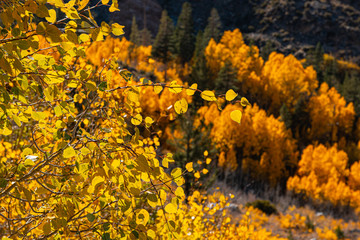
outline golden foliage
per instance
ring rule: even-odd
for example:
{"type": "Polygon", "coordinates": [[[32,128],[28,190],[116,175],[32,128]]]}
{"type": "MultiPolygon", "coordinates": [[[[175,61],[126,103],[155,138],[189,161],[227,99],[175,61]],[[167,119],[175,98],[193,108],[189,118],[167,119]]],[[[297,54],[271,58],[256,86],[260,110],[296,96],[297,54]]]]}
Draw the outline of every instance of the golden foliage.
{"type": "Polygon", "coordinates": [[[326,83],[322,83],[319,90],[318,89],[318,94],[310,98],[308,108],[309,113],[310,117],[311,126],[310,137],[312,139],[323,139],[321,138],[330,139],[334,142],[338,141],[342,137],[352,132],[353,125],[355,118],[355,111],[352,103],[346,104],[345,98],[341,96],[333,86],[330,90],[326,83]]]}

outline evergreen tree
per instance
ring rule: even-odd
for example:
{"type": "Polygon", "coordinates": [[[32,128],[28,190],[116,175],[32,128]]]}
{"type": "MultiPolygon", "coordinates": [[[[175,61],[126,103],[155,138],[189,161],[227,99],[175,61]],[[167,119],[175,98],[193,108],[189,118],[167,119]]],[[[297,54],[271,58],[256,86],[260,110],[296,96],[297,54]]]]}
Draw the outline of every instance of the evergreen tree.
{"type": "Polygon", "coordinates": [[[193,58],[192,71],[190,75],[191,82],[193,83],[197,83],[199,88],[202,89],[208,88],[209,73],[208,68],[206,63],[206,59],[204,54],[203,39],[203,32],[199,31],[196,37],[195,49],[193,58]]]}
{"type": "Polygon", "coordinates": [[[140,35],[137,23],[136,22],[136,18],[137,17],[133,16],[131,28],[130,39],[130,41],[136,45],[140,45],[140,35]]]}
{"type": "Polygon", "coordinates": [[[341,88],[341,95],[344,96],[345,100],[348,102],[353,102],[356,113],[358,116],[360,113],[360,74],[355,72],[346,72],[345,74],[345,78],[341,88]]]}
{"type": "Polygon", "coordinates": [[[206,46],[212,37],[217,43],[220,40],[222,32],[221,33],[222,25],[221,20],[219,15],[217,9],[213,8],[211,11],[210,16],[208,19],[208,23],[204,31],[204,45],[206,46]]]}
{"type": "Polygon", "coordinates": [[[139,33],[140,37],[140,44],[144,46],[148,46],[152,44],[152,36],[151,32],[147,28],[143,28],[139,33]]]}
{"type": "Polygon", "coordinates": [[[232,65],[230,61],[226,61],[224,65],[220,70],[216,79],[215,80],[215,88],[216,90],[225,91],[231,87],[232,89],[236,91],[237,90],[235,86],[236,82],[238,82],[236,78],[237,76],[236,70],[232,67],[232,65]]]}
{"type": "Polygon", "coordinates": [[[173,51],[174,47],[173,36],[172,38],[174,31],[174,27],[173,23],[171,19],[168,15],[166,10],[164,10],[161,17],[159,29],[153,45],[151,54],[153,58],[157,59],[165,64],[165,80],[167,80],[167,73],[166,75],[168,61],[171,60],[171,51],[173,51]]]}
{"type": "Polygon", "coordinates": [[[174,35],[175,44],[175,50],[180,59],[181,63],[183,64],[191,59],[193,55],[194,47],[194,39],[193,30],[194,32],[193,26],[192,11],[191,4],[187,2],[185,2],[182,7],[182,10],[179,16],[176,28],[174,35]]]}

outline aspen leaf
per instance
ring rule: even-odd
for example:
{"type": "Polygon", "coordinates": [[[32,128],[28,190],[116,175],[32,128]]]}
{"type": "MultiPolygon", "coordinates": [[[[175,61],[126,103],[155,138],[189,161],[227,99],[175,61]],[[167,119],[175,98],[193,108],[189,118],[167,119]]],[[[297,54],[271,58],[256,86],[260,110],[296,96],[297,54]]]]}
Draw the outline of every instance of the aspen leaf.
{"type": "Polygon", "coordinates": [[[177,82],[177,81],[173,81],[170,83],[169,90],[170,92],[178,94],[179,93],[182,91],[182,86],[178,85],[177,82]]]}
{"type": "Polygon", "coordinates": [[[104,182],[104,178],[100,176],[95,176],[92,181],[91,185],[94,189],[95,188],[97,184],[104,182]]]}
{"type": "Polygon", "coordinates": [[[158,94],[163,90],[163,87],[159,85],[155,85],[154,88],[154,92],[158,94]]]}
{"type": "Polygon", "coordinates": [[[177,178],[181,176],[182,174],[182,172],[180,168],[176,168],[171,171],[171,175],[173,178],[177,178]]]}
{"type": "Polygon", "coordinates": [[[89,0],[81,0],[79,4],[78,10],[80,11],[81,10],[85,8],[89,2],[89,0]]]}
{"type": "Polygon", "coordinates": [[[185,195],[184,191],[182,187],[177,187],[176,192],[175,190],[175,195],[179,197],[181,197],[185,196],[185,195]]]}
{"type": "Polygon", "coordinates": [[[109,0],[102,0],[102,4],[105,5],[107,5],[109,2],[109,0]]]}
{"type": "Polygon", "coordinates": [[[181,114],[186,113],[186,112],[188,109],[188,105],[187,101],[183,98],[180,100],[175,102],[174,107],[175,111],[177,114],[181,114]]]}
{"type": "Polygon", "coordinates": [[[109,9],[109,12],[120,11],[118,8],[118,5],[117,0],[113,0],[113,1],[109,9]]]}
{"type": "Polygon", "coordinates": [[[215,101],[217,100],[215,96],[214,92],[207,90],[206,90],[202,92],[201,95],[202,99],[206,100],[207,101],[215,101]]]}
{"type": "Polygon", "coordinates": [[[236,98],[238,94],[237,94],[231,89],[227,91],[226,94],[226,99],[227,101],[231,101],[235,99],[236,98]]]}
{"type": "Polygon", "coordinates": [[[185,168],[186,168],[188,172],[192,172],[193,170],[193,162],[190,162],[186,164],[185,168]]]}
{"type": "Polygon", "coordinates": [[[24,162],[24,165],[27,166],[31,166],[35,165],[35,162],[34,161],[30,159],[26,159],[24,162]]]}
{"type": "Polygon", "coordinates": [[[95,215],[94,215],[90,213],[89,212],[86,216],[89,222],[93,222],[95,219],[95,215]]]}
{"type": "Polygon", "coordinates": [[[124,26],[117,24],[119,23],[115,23],[111,25],[112,31],[112,32],[115,36],[119,36],[124,34],[124,29],[123,31],[124,26]]]}
{"type": "Polygon", "coordinates": [[[168,203],[165,207],[165,211],[168,213],[176,213],[177,209],[175,205],[172,203],[168,203]]]}
{"type": "Polygon", "coordinates": [[[204,168],[203,171],[202,169],[203,174],[207,174],[208,172],[208,170],[204,168]]]}
{"type": "Polygon", "coordinates": [[[195,178],[200,178],[200,172],[198,171],[194,174],[195,178]]]}
{"type": "Polygon", "coordinates": [[[146,225],[149,220],[149,214],[145,209],[141,209],[136,215],[136,223],[139,224],[146,225]]]}
{"type": "Polygon", "coordinates": [[[146,127],[150,127],[154,122],[154,120],[150,117],[146,117],[144,121],[145,121],[146,127]]]}
{"type": "Polygon", "coordinates": [[[248,100],[244,97],[242,97],[240,101],[241,105],[244,107],[248,106],[246,105],[251,105],[248,100]]]}
{"type": "Polygon", "coordinates": [[[186,89],[186,91],[187,95],[191,96],[194,95],[195,91],[197,90],[198,84],[195,83],[191,85],[189,89],[186,89]]]}
{"type": "Polygon", "coordinates": [[[51,9],[47,12],[49,12],[49,17],[44,18],[49,22],[52,23],[54,23],[56,22],[56,11],[53,9],[51,9]]]}
{"type": "Polygon", "coordinates": [[[75,151],[72,147],[69,147],[65,149],[63,153],[63,157],[66,158],[70,158],[76,156],[76,152],[75,151]]]}
{"type": "Polygon", "coordinates": [[[241,123],[242,113],[240,110],[235,110],[230,113],[230,118],[234,121],[238,123],[241,123]]]}
{"type": "Polygon", "coordinates": [[[158,199],[156,195],[154,194],[151,194],[147,195],[147,200],[148,204],[152,207],[156,207],[158,202],[158,199]]]}
{"type": "Polygon", "coordinates": [[[136,126],[141,124],[142,120],[142,116],[139,114],[138,114],[131,119],[131,123],[136,126]]]}
{"type": "Polygon", "coordinates": [[[211,158],[206,158],[206,164],[210,164],[212,160],[211,158]]]}

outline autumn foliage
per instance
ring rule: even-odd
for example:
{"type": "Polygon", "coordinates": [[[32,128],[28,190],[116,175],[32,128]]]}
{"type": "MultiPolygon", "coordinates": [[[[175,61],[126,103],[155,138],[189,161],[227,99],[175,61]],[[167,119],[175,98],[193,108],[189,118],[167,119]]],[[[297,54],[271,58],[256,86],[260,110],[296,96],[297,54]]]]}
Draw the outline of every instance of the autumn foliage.
{"type": "MultiPolygon", "coordinates": [[[[221,80],[219,73],[230,65],[236,76],[227,86],[232,89],[198,89],[198,82],[186,83],[194,69],[192,60],[179,63],[178,56],[172,56],[170,52],[166,63],[155,60],[152,46],[137,45],[123,37],[123,26],[117,23],[97,23],[91,13],[94,7],[107,6],[110,12],[119,11],[118,0],[102,0],[90,7],[88,0],[69,1],[55,0],[42,1],[38,0],[14,1],[6,0],[0,7],[0,196],[0,239],[208,239],[282,239],[264,227],[270,218],[257,209],[238,206],[241,211],[237,219],[228,210],[234,195],[225,195],[218,189],[208,194],[202,183],[218,172],[234,173],[239,181],[247,181],[271,188],[280,186],[296,193],[300,193],[316,200],[360,209],[360,163],[355,160],[349,161],[348,149],[359,150],[357,136],[352,136],[356,120],[356,114],[352,103],[347,103],[335,88],[331,88],[325,83],[319,84],[313,66],[305,67],[293,56],[273,52],[265,63],[256,46],[246,44],[240,30],[226,31],[218,44],[212,38],[204,49],[209,85],[221,80]],[[308,134],[304,138],[312,144],[303,149],[293,134],[299,123],[293,122],[291,130],[287,128],[283,116],[279,117],[281,106],[286,106],[290,115],[301,113],[309,116],[308,123],[298,134],[308,134]],[[190,131],[204,133],[212,149],[206,149],[200,157],[190,158],[189,147],[202,145],[188,135],[190,131]],[[187,156],[185,163],[174,162],[180,152],[187,156]],[[192,128],[185,129],[180,122],[186,118],[192,128]],[[181,148],[177,149],[170,142],[178,140],[181,148]],[[305,101],[305,107],[299,110],[300,101],[305,101]],[[199,189],[188,189],[196,185],[199,189]]],[[[278,215],[277,220],[284,229],[306,229],[305,216],[290,211],[287,215],[278,215]]],[[[326,238],[334,235],[333,229],[317,228],[318,235],[326,238]]]]}

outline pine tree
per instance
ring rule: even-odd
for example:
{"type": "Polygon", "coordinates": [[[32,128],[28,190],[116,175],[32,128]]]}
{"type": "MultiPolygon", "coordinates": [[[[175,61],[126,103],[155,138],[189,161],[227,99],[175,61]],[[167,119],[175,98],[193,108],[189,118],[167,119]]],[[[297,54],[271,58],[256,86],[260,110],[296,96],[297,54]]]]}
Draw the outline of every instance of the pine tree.
{"type": "Polygon", "coordinates": [[[192,70],[190,77],[192,83],[197,83],[199,88],[203,89],[208,88],[209,73],[208,68],[206,63],[206,59],[204,54],[203,39],[203,32],[199,31],[196,37],[195,47],[193,59],[192,70]]]}
{"type": "Polygon", "coordinates": [[[231,87],[232,89],[237,90],[235,86],[234,86],[238,81],[236,78],[237,74],[236,70],[232,67],[232,65],[230,61],[226,61],[224,65],[220,70],[216,79],[215,80],[215,89],[217,90],[224,91],[225,89],[229,89],[231,85],[231,87]]]}
{"type": "Polygon", "coordinates": [[[167,77],[166,70],[167,72],[167,64],[170,59],[171,61],[171,50],[172,52],[174,48],[173,35],[174,31],[174,27],[173,22],[169,16],[166,10],[164,10],[161,17],[159,29],[154,43],[152,47],[152,51],[151,53],[152,57],[164,63],[165,65],[165,81],[167,77]]]}
{"type": "Polygon", "coordinates": [[[144,46],[148,46],[152,44],[152,36],[151,32],[147,28],[143,28],[139,33],[140,37],[140,44],[144,46]]]}
{"type": "Polygon", "coordinates": [[[131,28],[130,39],[130,41],[136,45],[140,45],[140,35],[137,23],[136,22],[136,18],[137,17],[133,16],[131,28]]]}
{"type": "Polygon", "coordinates": [[[222,25],[220,17],[218,13],[217,9],[213,8],[211,11],[210,16],[208,19],[208,23],[204,31],[204,45],[206,46],[212,37],[218,43],[221,37],[221,33],[222,25]]]}
{"type": "Polygon", "coordinates": [[[191,5],[189,2],[185,2],[182,7],[182,10],[179,16],[174,36],[176,52],[179,57],[182,64],[189,61],[192,58],[194,50],[194,38],[193,31],[194,31],[193,27],[192,10],[191,5]]]}

